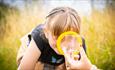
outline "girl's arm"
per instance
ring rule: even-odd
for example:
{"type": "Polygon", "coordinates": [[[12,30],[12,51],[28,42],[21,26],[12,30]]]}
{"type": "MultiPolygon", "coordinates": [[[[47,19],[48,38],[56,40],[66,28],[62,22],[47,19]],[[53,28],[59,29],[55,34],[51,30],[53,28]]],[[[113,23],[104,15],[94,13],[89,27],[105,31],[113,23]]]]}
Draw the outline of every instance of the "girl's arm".
{"type": "Polygon", "coordinates": [[[35,65],[41,54],[41,53],[34,40],[32,39],[30,43],[30,44],[26,50],[24,55],[22,59],[18,68],[18,70],[34,70],[35,66],[35,65]]]}

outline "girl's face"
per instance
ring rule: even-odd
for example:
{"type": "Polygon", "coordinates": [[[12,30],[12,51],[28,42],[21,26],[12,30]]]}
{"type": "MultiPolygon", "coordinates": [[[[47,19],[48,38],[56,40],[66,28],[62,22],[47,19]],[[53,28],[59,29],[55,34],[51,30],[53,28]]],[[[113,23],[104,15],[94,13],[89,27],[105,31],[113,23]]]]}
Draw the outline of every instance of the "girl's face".
{"type": "MultiPolygon", "coordinates": [[[[65,36],[62,40],[62,41],[60,45],[62,49],[65,48],[66,48],[66,49],[69,53],[70,49],[74,49],[73,50],[75,49],[79,49],[80,44],[78,43],[77,42],[75,37],[68,35],[70,36],[65,36]]],[[[56,46],[57,37],[55,36],[49,31],[47,34],[47,38],[51,47],[53,48],[55,52],[59,54],[59,53],[56,46]]]]}
{"type": "MultiPolygon", "coordinates": [[[[76,46],[80,46],[79,42],[78,44],[75,37],[68,35],[70,36],[66,36],[64,37],[66,38],[62,39],[61,45],[62,49],[64,47],[68,49],[66,50],[70,49],[74,49],[77,48],[75,49],[79,48],[76,46]]],[[[51,47],[52,48],[53,48],[56,53],[59,53],[56,46],[57,37],[52,34],[50,30],[46,29],[45,31],[45,35],[48,40],[51,47]]]]}

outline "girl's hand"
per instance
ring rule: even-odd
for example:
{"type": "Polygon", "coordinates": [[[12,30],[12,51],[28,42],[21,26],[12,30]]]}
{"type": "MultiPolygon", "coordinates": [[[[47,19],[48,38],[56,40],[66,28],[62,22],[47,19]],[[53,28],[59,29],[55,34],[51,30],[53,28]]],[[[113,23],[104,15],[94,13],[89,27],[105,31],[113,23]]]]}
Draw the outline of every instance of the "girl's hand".
{"type": "MultiPolygon", "coordinates": [[[[63,48],[65,58],[66,62],[66,66],[67,70],[90,70],[92,67],[92,65],[90,61],[86,55],[84,50],[83,47],[80,47],[80,51],[81,59],[79,60],[75,60],[70,57],[71,56],[69,52],[67,52],[66,48],[63,48]]],[[[78,54],[78,56],[79,56],[79,55],[78,54]]]]}

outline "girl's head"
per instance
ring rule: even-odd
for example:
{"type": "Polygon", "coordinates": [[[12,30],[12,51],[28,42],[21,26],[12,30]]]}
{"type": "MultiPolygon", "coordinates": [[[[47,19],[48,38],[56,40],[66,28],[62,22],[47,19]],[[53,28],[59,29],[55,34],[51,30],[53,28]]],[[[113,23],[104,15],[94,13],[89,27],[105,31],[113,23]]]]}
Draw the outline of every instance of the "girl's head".
{"type": "Polygon", "coordinates": [[[66,31],[73,31],[79,34],[80,34],[80,26],[81,22],[80,18],[78,14],[74,9],[67,7],[57,7],[59,8],[54,8],[48,15],[46,18],[46,24],[45,22],[46,30],[45,28],[46,32],[46,37],[49,38],[47,39],[51,41],[51,44],[54,44],[55,46],[56,40],[60,34],[66,31]]]}
{"type": "Polygon", "coordinates": [[[67,7],[59,7],[54,9],[48,14],[49,15],[45,18],[48,19],[46,21],[46,25],[49,31],[50,30],[52,34],[53,35],[58,37],[61,33],[62,33],[66,31],[74,31],[78,33],[79,35],[80,31],[80,22],[81,24],[80,18],[78,14],[74,9],[67,7]]]}

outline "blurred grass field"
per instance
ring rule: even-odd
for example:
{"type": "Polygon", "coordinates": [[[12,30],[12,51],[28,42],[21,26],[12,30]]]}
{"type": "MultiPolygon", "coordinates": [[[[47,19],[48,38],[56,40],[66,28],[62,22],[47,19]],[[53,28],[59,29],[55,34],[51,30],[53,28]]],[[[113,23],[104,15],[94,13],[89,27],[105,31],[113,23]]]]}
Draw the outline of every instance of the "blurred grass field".
{"type": "MultiPolygon", "coordinates": [[[[90,17],[82,17],[81,32],[81,34],[85,37],[87,48],[87,54],[92,63],[96,65],[99,68],[105,70],[115,70],[115,19],[115,14],[113,9],[107,8],[102,12],[95,10],[93,10],[90,17]]],[[[22,12],[21,12],[14,8],[15,9],[5,7],[5,9],[3,5],[1,6],[0,7],[0,70],[16,70],[17,68],[16,62],[16,58],[17,52],[19,48],[21,43],[20,42],[20,38],[24,35],[30,31],[37,25],[43,22],[45,18],[44,13],[46,12],[40,11],[34,12],[31,10],[25,10],[22,12]]]]}

